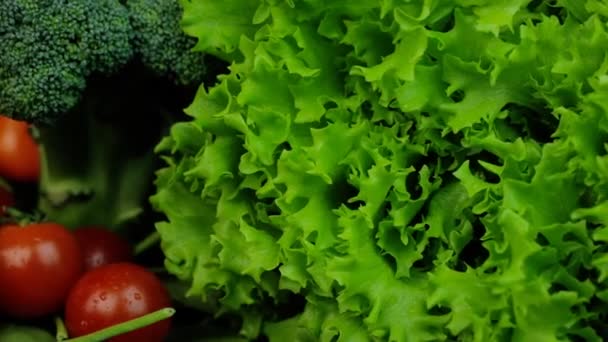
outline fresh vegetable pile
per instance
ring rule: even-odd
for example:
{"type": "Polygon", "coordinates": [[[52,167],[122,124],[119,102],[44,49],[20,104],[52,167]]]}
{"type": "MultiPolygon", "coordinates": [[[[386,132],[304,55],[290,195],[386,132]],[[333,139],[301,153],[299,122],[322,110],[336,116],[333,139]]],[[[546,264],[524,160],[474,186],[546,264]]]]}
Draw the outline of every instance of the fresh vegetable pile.
{"type": "MultiPolygon", "coordinates": [[[[608,338],[608,4],[602,0],[386,0],[382,1],[294,0],[103,0],[0,0],[0,59],[0,113],[35,124],[41,152],[40,181],[33,211],[68,229],[93,226],[128,235],[130,241],[159,237],[161,250],[151,249],[146,266],[158,266],[153,252],[161,252],[162,282],[172,298],[154,307],[177,307],[169,339],[179,341],[245,340],[306,341],[602,341],[608,338]]],[[[84,312],[92,284],[102,278],[118,282],[126,273],[124,247],[116,247],[118,258],[80,257],[91,268],[71,290],[65,314],[67,330],[82,333],[70,321],[84,312]],[[101,269],[108,271],[108,279],[93,273],[101,269]]],[[[113,326],[127,318],[92,317],[90,330],[113,326]]],[[[21,167],[2,160],[6,143],[0,138],[0,174],[21,167]]],[[[0,300],[17,300],[18,289],[1,288],[0,300]]],[[[33,338],[40,332],[33,326],[21,332],[33,338]]],[[[9,195],[5,206],[23,206],[9,195]]],[[[162,322],[144,329],[168,329],[162,322]]],[[[80,237],[79,247],[92,241],[80,237]]]]}
{"type": "MultiPolygon", "coordinates": [[[[58,315],[57,340],[64,340],[69,336],[78,341],[100,341],[107,337],[112,341],[163,340],[168,335],[173,311],[169,293],[157,275],[134,263],[135,255],[147,242],[134,248],[120,235],[102,226],[78,227],[72,233],[66,226],[47,220],[41,211],[31,216],[14,208],[20,204],[16,197],[24,197],[25,192],[14,193],[10,185],[20,181],[34,184],[39,181],[40,165],[40,153],[36,142],[30,134],[30,125],[0,115],[0,177],[6,180],[3,184],[0,200],[0,207],[2,211],[2,225],[0,229],[0,315],[14,319],[29,320],[58,315]],[[130,320],[150,320],[144,325],[130,320]],[[65,327],[60,317],[65,310],[65,327]]],[[[30,327],[3,325],[0,331],[0,340],[7,341],[28,338],[34,340],[54,340],[48,333],[38,328],[30,327]]]]}
{"type": "Polygon", "coordinates": [[[154,231],[148,202],[156,160],[153,150],[168,122],[181,118],[170,113],[181,107],[182,97],[189,97],[190,87],[204,80],[204,55],[190,50],[196,41],[182,32],[179,23],[182,11],[177,1],[131,0],[127,2],[90,0],[74,1],[0,0],[0,113],[7,115],[0,117],[0,178],[4,180],[0,194],[0,206],[4,215],[0,220],[0,341],[42,340],[99,341],[161,341],[167,338],[176,306],[168,291],[165,272],[158,259],[158,235],[154,231]],[[56,339],[48,334],[55,331],[56,339]]]}
{"type": "Polygon", "coordinates": [[[244,320],[239,334],[251,338],[264,334],[272,341],[557,341],[574,340],[599,341],[608,337],[607,318],[608,131],[608,5],[602,1],[314,1],[200,1],[184,1],[184,31],[199,39],[195,49],[221,57],[230,63],[229,73],[220,76],[217,84],[201,88],[186,112],[192,119],[175,125],[156,149],[168,163],[158,174],[153,204],[169,217],[158,225],[168,270],[190,285],[189,295],[212,304],[215,314],[236,313],[244,320]],[[299,302],[292,297],[304,298],[303,308],[289,316],[281,315],[281,306],[299,302]]]}

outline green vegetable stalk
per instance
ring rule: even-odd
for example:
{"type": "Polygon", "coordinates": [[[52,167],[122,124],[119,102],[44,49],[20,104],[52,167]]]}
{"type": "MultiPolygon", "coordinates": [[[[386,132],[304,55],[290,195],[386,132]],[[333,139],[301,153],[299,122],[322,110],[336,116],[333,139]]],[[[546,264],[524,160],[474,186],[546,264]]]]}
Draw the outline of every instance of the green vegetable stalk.
{"type": "Polygon", "coordinates": [[[608,303],[607,261],[608,125],[608,13],[602,1],[388,1],[184,1],[183,30],[199,40],[194,49],[221,57],[230,63],[230,70],[213,84],[204,84],[186,111],[191,119],[176,123],[155,150],[167,164],[158,171],[152,205],[168,217],[157,225],[168,271],[190,286],[187,296],[205,302],[214,301],[213,315],[236,314],[243,318],[239,334],[251,339],[264,335],[271,341],[551,341],[575,340],[600,341],[607,337],[606,310],[608,303]]]}
{"type": "Polygon", "coordinates": [[[152,149],[167,122],[161,87],[153,87],[155,79],[138,69],[126,71],[120,76],[91,80],[80,104],[52,125],[39,127],[39,139],[42,151],[42,166],[39,190],[40,194],[38,208],[50,220],[75,228],[86,225],[98,225],[114,229],[136,221],[143,212],[146,198],[149,194],[156,160],[152,149]],[[140,82],[144,82],[149,86],[142,88],[140,82]]]}

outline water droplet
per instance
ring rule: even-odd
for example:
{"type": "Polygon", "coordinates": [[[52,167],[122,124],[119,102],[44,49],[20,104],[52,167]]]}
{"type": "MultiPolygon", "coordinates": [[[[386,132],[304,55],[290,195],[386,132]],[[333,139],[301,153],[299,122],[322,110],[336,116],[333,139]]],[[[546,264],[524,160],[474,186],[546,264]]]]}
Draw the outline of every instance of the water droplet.
{"type": "Polygon", "coordinates": [[[104,292],[102,292],[99,296],[99,298],[103,301],[107,300],[106,299],[106,295],[108,295],[104,292]]]}
{"type": "Polygon", "coordinates": [[[141,294],[139,293],[135,293],[134,295],[134,299],[137,300],[141,300],[142,298],[141,294]]]}
{"type": "Polygon", "coordinates": [[[88,322],[86,321],[82,321],[81,320],[80,325],[82,328],[87,328],[88,326],[88,322]]]}

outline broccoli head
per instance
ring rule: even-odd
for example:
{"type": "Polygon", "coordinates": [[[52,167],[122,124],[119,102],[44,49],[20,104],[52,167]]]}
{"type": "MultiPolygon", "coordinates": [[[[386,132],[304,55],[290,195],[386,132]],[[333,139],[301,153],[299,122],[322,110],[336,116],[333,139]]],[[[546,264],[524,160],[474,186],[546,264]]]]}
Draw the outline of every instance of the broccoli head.
{"type": "Polygon", "coordinates": [[[177,0],[127,0],[126,5],[129,9],[131,23],[134,32],[133,45],[138,56],[144,65],[159,76],[168,77],[178,84],[185,85],[200,83],[205,71],[202,53],[191,51],[196,44],[196,38],[185,35],[181,28],[180,23],[183,13],[183,9],[177,0]]]}
{"type": "Polygon", "coordinates": [[[194,38],[185,35],[181,28],[182,7],[177,0],[0,0],[0,113],[13,118],[40,124],[51,124],[78,104],[90,78],[95,74],[110,76],[134,63],[144,65],[150,73],[162,78],[168,78],[177,86],[200,84],[204,74],[203,53],[191,51],[196,42],[194,38]]]}
{"type": "Polygon", "coordinates": [[[36,122],[50,123],[76,105],[86,85],[86,79],[93,72],[109,73],[119,68],[130,60],[134,52],[130,43],[132,35],[127,9],[115,0],[0,0],[0,112],[14,118],[36,122]]]}

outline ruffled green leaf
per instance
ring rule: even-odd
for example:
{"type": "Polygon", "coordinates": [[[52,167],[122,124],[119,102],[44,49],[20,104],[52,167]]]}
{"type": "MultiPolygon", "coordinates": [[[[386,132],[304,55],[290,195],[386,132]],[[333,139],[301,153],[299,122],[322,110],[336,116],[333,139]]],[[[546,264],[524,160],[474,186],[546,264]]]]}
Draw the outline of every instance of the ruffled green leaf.
{"type": "Polygon", "coordinates": [[[186,111],[193,120],[175,125],[157,149],[168,165],[157,173],[157,193],[151,200],[168,218],[158,224],[168,270],[190,285],[189,295],[202,301],[215,315],[234,314],[242,318],[241,334],[251,339],[265,334],[271,341],[564,341],[578,338],[598,342],[605,332],[603,309],[608,301],[607,215],[608,136],[606,12],[599,1],[545,3],[536,1],[363,1],[272,0],[243,3],[233,1],[221,8],[207,1],[186,6],[185,29],[199,40],[199,49],[224,56],[231,68],[215,85],[203,85],[186,111]],[[284,306],[293,307],[294,297],[304,304],[296,312],[284,313],[284,306]]]}

